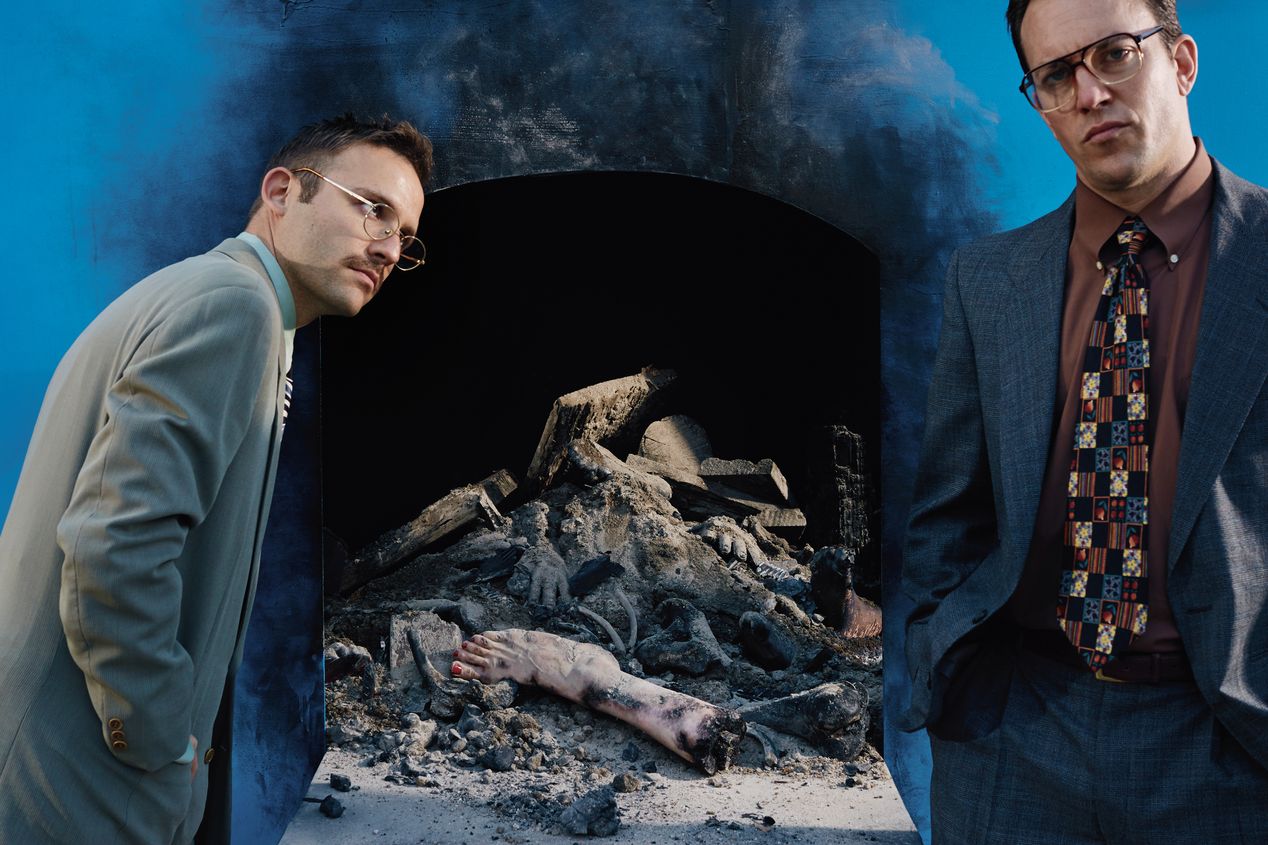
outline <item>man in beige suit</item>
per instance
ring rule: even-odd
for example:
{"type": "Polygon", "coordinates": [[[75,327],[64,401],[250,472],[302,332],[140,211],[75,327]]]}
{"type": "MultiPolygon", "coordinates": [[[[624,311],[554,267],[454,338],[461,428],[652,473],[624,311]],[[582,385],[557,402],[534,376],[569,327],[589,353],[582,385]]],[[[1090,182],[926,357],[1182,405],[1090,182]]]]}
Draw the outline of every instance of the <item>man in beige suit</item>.
{"type": "Polygon", "coordinates": [[[87,328],[61,361],[47,390],[0,543],[0,843],[187,843],[203,818],[216,712],[240,658],[280,446],[292,331],[323,314],[354,315],[376,294],[391,269],[417,267],[423,256],[415,234],[431,164],[431,144],[408,123],[342,117],[307,126],[275,155],[262,179],[246,232],[201,255],[160,270],[124,293],[87,328]]]}

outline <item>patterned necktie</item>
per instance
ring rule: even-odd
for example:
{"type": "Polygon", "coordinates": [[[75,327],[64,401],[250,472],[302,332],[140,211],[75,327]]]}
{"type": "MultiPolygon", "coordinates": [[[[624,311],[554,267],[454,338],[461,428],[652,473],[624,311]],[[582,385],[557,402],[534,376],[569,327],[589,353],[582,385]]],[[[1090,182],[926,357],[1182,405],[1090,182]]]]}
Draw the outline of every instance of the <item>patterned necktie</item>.
{"type": "Polygon", "coordinates": [[[1114,234],[1121,254],[1105,281],[1092,326],[1081,378],[1080,404],[1069,476],[1067,514],[1064,529],[1064,557],[1057,611],[1059,625],[1091,669],[1098,672],[1114,655],[1121,655],[1134,637],[1144,633],[1148,618],[1146,540],[1148,517],[1147,480],[1150,453],[1146,433],[1148,406],[1148,279],[1138,257],[1150,233],[1138,216],[1128,216],[1114,234]]]}
{"type": "Polygon", "coordinates": [[[285,384],[283,402],[281,416],[281,427],[284,431],[291,404],[293,391],[293,379],[289,370],[285,377],[285,384]]]}

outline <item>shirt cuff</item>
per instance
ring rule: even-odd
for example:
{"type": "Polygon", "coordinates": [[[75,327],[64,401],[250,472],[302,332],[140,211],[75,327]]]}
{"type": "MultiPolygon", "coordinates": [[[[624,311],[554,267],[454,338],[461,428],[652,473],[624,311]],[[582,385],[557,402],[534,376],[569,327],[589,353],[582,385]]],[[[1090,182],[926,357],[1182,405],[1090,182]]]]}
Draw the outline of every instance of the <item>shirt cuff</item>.
{"type": "Polygon", "coordinates": [[[195,757],[195,748],[192,739],[187,745],[186,751],[178,758],[173,762],[183,764],[188,764],[192,763],[195,757]]]}

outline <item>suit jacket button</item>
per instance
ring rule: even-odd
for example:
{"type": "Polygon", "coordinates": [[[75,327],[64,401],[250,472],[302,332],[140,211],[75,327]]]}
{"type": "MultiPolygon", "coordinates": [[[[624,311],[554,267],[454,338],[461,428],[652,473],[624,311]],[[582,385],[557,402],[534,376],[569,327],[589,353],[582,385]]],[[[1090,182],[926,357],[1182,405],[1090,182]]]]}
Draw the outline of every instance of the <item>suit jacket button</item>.
{"type": "Polygon", "coordinates": [[[107,723],[110,730],[114,731],[121,730],[123,726],[123,724],[121,720],[117,718],[111,718],[107,723]]]}
{"type": "Polygon", "coordinates": [[[128,745],[126,741],[120,740],[116,740],[112,742],[112,748],[118,751],[122,751],[127,749],[128,745]]]}
{"type": "Polygon", "coordinates": [[[205,765],[210,764],[213,760],[215,756],[215,751],[214,746],[206,750],[203,761],[205,765]]]}
{"type": "Polygon", "coordinates": [[[113,730],[110,735],[112,740],[115,741],[123,740],[126,738],[124,732],[117,730],[113,730]]]}

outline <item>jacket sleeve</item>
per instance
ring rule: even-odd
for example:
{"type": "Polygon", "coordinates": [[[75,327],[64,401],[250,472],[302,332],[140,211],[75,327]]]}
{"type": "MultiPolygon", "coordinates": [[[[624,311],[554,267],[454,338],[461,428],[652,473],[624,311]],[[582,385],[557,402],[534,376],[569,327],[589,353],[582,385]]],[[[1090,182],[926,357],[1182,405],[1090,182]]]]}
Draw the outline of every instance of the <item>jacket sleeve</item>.
{"type": "Polygon", "coordinates": [[[59,611],[70,654],[82,672],[108,748],[122,763],[152,771],[171,763],[186,749],[190,733],[193,663],[178,638],[182,600],[182,578],[177,565],[188,531],[207,517],[226,471],[251,426],[272,423],[254,419],[260,390],[276,368],[276,305],[252,289],[225,285],[193,297],[156,322],[123,367],[106,396],[106,419],[92,440],[57,532],[63,554],[59,611]]]}
{"type": "Polygon", "coordinates": [[[946,644],[933,643],[927,625],[942,599],[958,587],[998,545],[997,524],[986,444],[984,413],[978,378],[978,365],[973,339],[964,308],[960,276],[962,253],[958,252],[951,259],[944,295],[941,333],[928,398],[922,449],[913,494],[913,503],[905,539],[901,585],[915,604],[907,620],[907,654],[912,677],[933,671],[931,663],[946,644]]]}

